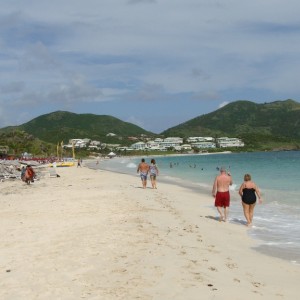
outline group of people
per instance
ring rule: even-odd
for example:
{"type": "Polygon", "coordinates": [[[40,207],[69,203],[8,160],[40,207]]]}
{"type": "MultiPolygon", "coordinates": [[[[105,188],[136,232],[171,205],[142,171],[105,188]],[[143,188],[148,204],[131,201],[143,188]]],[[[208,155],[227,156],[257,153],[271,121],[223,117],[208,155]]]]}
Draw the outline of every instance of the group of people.
{"type": "MultiPolygon", "coordinates": [[[[230,195],[229,188],[233,182],[230,172],[227,172],[225,167],[219,168],[220,174],[215,178],[212,190],[212,195],[215,199],[215,205],[220,215],[219,220],[226,222],[228,218],[228,214],[230,203],[230,195]]],[[[253,220],[254,210],[258,197],[259,203],[262,203],[261,195],[260,191],[258,187],[251,179],[251,174],[244,174],[244,181],[241,185],[239,189],[239,194],[241,197],[244,215],[247,221],[246,225],[251,226],[253,220]]],[[[143,157],[137,168],[137,174],[139,172],[142,183],[143,190],[147,188],[147,181],[148,173],[150,177],[153,190],[157,188],[156,183],[156,177],[158,176],[159,172],[158,168],[154,159],[151,159],[150,164],[146,163],[143,157]]]]}
{"type": "MultiPolygon", "coordinates": [[[[220,167],[220,174],[215,178],[212,191],[212,194],[215,199],[215,205],[220,215],[219,221],[227,221],[228,215],[228,211],[230,203],[230,199],[229,186],[233,184],[232,178],[230,172],[227,172],[225,167],[220,167]]],[[[244,214],[247,222],[246,226],[251,226],[253,218],[254,213],[254,209],[258,197],[260,204],[262,201],[260,191],[258,187],[251,179],[251,174],[244,174],[244,181],[241,185],[239,189],[239,194],[241,198],[244,214]]]]}
{"type": "Polygon", "coordinates": [[[151,160],[150,164],[146,163],[144,158],[142,158],[140,163],[138,166],[137,171],[140,175],[141,180],[143,189],[146,189],[147,185],[147,178],[149,173],[150,175],[151,184],[153,189],[157,189],[156,182],[156,177],[158,176],[159,172],[158,168],[156,165],[155,159],[151,159],[151,160]]]}

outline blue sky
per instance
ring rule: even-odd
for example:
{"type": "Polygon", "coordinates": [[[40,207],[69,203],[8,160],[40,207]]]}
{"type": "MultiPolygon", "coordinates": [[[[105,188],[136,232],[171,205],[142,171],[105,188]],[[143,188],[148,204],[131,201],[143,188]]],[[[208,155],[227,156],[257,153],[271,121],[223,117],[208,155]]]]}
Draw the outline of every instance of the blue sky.
{"type": "Polygon", "coordinates": [[[157,133],[201,115],[214,111],[228,103],[240,100],[248,100],[259,103],[290,99],[300,100],[299,72],[300,68],[300,0],[254,0],[250,1],[232,0],[56,0],[49,1],[25,0],[11,0],[1,2],[0,19],[0,128],[25,123],[38,116],[59,110],[81,113],[91,113],[99,115],[111,115],[125,121],[133,123],[147,130],[157,133]]]}

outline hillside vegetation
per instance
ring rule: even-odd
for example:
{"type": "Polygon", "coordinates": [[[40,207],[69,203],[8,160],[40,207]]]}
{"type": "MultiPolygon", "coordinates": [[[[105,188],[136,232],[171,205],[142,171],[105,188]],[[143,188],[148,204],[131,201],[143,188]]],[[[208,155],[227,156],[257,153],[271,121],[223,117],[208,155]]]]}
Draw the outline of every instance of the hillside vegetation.
{"type": "Polygon", "coordinates": [[[206,136],[219,137],[224,136],[235,137],[239,137],[243,139],[247,145],[258,149],[271,147],[272,148],[282,147],[293,148],[298,148],[300,137],[300,104],[292,100],[279,101],[268,103],[258,104],[248,101],[237,101],[229,104],[211,113],[200,116],[162,132],[163,136],[179,136],[183,137],[194,136],[206,136]]]}
{"type": "Polygon", "coordinates": [[[109,133],[113,133],[121,137],[134,136],[144,134],[152,134],[139,127],[136,125],[122,121],[114,117],[105,115],[83,114],[78,114],[62,111],[58,111],[40,116],[26,123],[19,126],[2,128],[2,131],[20,130],[28,133],[39,139],[47,142],[56,144],[59,142],[64,141],[64,143],[68,143],[69,139],[78,138],[88,138],[94,140],[98,140],[102,142],[113,142],[117,139],[105,137],[109,133]]]}
{"type": "MultiPolygon", "coordinates": [[[[36,156],[48,157],[56,154],[56,148],[54,144],[44,142],[36,138],[32,135],[20,130],[13,130],[6,132],[0,132],[0,146],[7,146],[9,149],[9,154],[19,156],[23,153],[27,152],[32,154],[36,156]]],[[[1,152],[0,155],[1,158],[1,152]]]]}
{"type": "MultiPolygon", "coordinates": [[[[211,113],[197,117],[163,132],[159,135],[165,137],[176,136],[186,138],[190,136],[207,136],[218,137],[225,136],[242,138],[246,147],[237,149],[244,151],[294,149],[300,149],[300,103],[290,100],[259,104],[248,101],[239,101],[233,102],[211,113]]],[[[79,114],[62,111],[58,111],[40,116],[26,123],[19,126],[8,127],[0,129],[0,146],[9,146],[12,151],[18,153],[24,151],[36,154],[41,153],[55,153],[55,146],[62,141],[66,144],[72,138],[87,138],[105,143],[117,143],[123,145],[132,144],[126,137],[146,135],[152,138],[158,136],[135,125],[107,115],[79,114]],[[106,137],[109,132],[116,134],[116,137],[106,137]]]]}

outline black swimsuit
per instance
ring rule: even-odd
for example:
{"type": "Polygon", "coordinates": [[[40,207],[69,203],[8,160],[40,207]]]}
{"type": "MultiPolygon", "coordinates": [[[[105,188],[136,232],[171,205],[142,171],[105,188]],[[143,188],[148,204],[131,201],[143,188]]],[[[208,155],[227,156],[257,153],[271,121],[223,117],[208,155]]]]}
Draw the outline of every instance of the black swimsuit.
{"type": "Polygon", "coordinates": [[[243,191],[242,197],[242,201],[246,204],[250,205],[255,203],[256,202],[256,198],[255,189],[253,188],[244,188],[243,191]]]}

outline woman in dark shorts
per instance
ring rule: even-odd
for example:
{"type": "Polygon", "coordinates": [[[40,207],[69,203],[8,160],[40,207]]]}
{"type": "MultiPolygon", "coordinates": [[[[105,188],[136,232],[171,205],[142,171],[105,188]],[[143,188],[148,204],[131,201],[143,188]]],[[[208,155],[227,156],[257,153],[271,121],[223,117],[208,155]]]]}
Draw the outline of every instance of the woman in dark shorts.
{"type": "Polygon", "coordinates": [[[245,174],[244,177],[244,181],[240,187],[239,192],[240,195],[242,199],[242,203],[243,207],[244,215],[247,221],[247,226],[251,226],[252,224],[253,217],[255,204],[256,204],[256,199],[258,196],[259,202],[260,203],[262,203],[261,196],[259,189],[253,181],[251,181],[251,175],[249,174],[245,174]]]}

